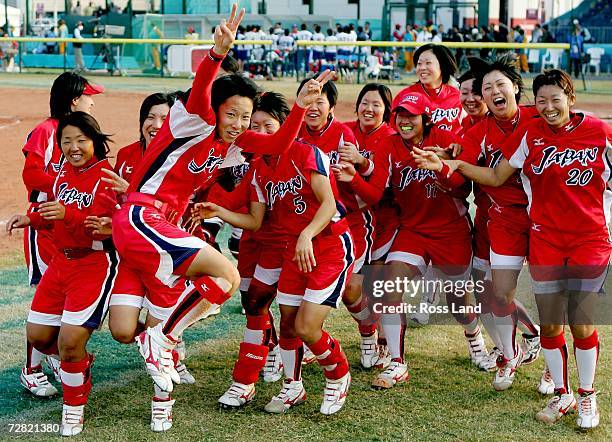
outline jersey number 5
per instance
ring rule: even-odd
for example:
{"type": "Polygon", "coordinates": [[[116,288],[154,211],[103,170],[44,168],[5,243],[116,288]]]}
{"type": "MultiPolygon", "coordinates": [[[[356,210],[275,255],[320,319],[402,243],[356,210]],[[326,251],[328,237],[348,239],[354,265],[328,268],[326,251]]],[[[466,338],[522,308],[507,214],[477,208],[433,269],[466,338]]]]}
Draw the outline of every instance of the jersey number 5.
{"type": "Polygon", "coordinates": [[[306,203],[303,201],[302,196],[298,196],[293,199],[293,202],[295,206],[295,213],[299,215],[303,214],[306,210],[306,203]]]}

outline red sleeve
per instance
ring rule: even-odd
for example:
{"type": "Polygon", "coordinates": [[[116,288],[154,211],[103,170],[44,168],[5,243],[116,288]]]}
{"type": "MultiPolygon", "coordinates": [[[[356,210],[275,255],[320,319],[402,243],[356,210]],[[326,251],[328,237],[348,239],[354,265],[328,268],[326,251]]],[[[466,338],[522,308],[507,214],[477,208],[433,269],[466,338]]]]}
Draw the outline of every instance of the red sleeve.
{"type": "Polygon", "coordinates": [[[33,229],[38,230],[48,230],[53,228],[54,222],[43,219],[39,212],[32,212],[27,215],[30,220],[30,225],[33,229]]]}
{"type": "Polygon", "coordinates": [[[459,173],[452,173],[449,178],[447,176],[450,171],[450,169],[444,162],[441,172],[435,172],[437,179],[443,187],[454,189],[462,186],[466,181],[465,177],[459,173]]]}
{"type": "Polygon", "coordinates": [[[358,173],[350,183],[351,187],[359,197],[369,205],[373,205],[379,202],[388,183],[390,171],[390,152],[386,149],[381,149],[374,154],[372,160],[374,167],[369,179],[366,182],[358,173]]]}
{"type": "Polygon", "coordinates": [[[476,125],[475,127],[467,131],[463,137],[460,143],[462,146],[462,151],[457,159],[462,160],[468,163],[475,165],[478,163],[478,160],[481,155],[481,150],[482,136],[480,136],[480,131],[473,130],[478,127],[476,125]]]}
{"type": "Polygon", "coordinates": [[[212,125],[215,124],[215,115],[211,105],[211,94],[212,86],[224,57],[214,53],[212,48],[199,65],[194,79],[189,97],[185,106],[186,110],[192,114],[197,114],[207,123],[212,125]]]}
{"type": "Polygon", "coordinates": [[[238,147],[247,152],[251,152],[261,154],[281,154],[289,148],[299,133],[306,110],[295,103],[290,113],[284,123],[276,133],[272,134],[261,134],[248,130],[239,136],[234,143],[238,147]]]}
{"type": "Polygon", "coordinates": [[[53,192],[52,188],[55,181],[55,177],[45,172],[44,158],[35,152],[30,152],[26,155],[22,178],[24,183],[29,191],[36,189],[37,190],[51,195],[53,192]]]}
{"type": "Polygon", "coordinates": [[[25,144],[22,150],[25,155],[28,156],[28,154],[33,153],[43,158],[45,157],[45,152],[49,142],[54,143],[54,139],[50,139],[53,133],[48,130],[46,123],[42,123],[34,129],[29,135],[25,144]]]}

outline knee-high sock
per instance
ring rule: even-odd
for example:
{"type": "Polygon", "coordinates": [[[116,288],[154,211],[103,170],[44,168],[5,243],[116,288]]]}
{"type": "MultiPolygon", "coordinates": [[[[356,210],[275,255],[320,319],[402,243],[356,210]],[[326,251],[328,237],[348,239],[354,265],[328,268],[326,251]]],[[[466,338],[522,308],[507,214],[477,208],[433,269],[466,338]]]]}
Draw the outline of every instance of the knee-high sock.
{"type": "Polygon", "coordinates": [[[578,373],[580,390],[585,391],[592,391],[599,354],[599,343],[597,331],[595,330],[590,337],[582,339],[574,337],[574,353],[576,361],[578,373]]]}
{"type": "Polygon", "coordinates": [[[533,336],[539,336],[540,332],[539,326],[534,322],[529,313],[523,304],[520,301],[516,300],[514,302],[516,306],[518,315],[518,322],[517,326],[523,334],[533,336]]]}
{"type": "Polygon", "coordinates": [[[153,401],[167,401],[171,400],[171,394],[161,389],[154,383],[153,384],[154,388],[154,392],[153,401]]]}
{"type": "Polygon", "coordinates": [[[92,386],[91,379],[91,366],[93,362],[93,355],[87,354],[83,360],[76,362],[71,362],[61,361],[60,366],[60,374],[62,383],[63,395],[63,400],[64,404],[74,406],[83,405],[87,403],[88,397],[92,386]]]}
{"type": "Polygon", "coordinates": [[[31,371],[34,368],[38,369],[41,365],[43,359],[45,355],[36,349],[26,340],[26,361],[25,368],[31,371]]]}
{"type": "Polygon", "coordinates": [[[267,345],[241,342],[238,358],[234,366],[233,375],[233,379],[237,382],[248,385],[256,383],[260,372],[263,368],[265,364],[269,349],[267,345]]]}
{"type": "Polygon", "coordinates": [[[281,335],[279,338],[280,353],[284,368],[284,373],[287,380],[301,380],[301,368],[304,350],[303,349],[303,341],[299,338],[285,338],[281,335]]]}
{"type": "Polygon", "coordinates": [[[406,327],[406,318],[404,314],[381,314],[381,323],[385,336],[390,354],[391,354],[392,359],[399,359],[403,364],[404,360],[404,343],[406,327]]]}
{"type": "Polygon", "coordinates": [[[368,298],[361,295],[357,301],[350,305],[346,305],[347,309],[358,325],[360,334],[363,336],[372,336],[376,331],[376,324],[374,319],[368,306],[368,298]]]}
{"type": "Polygon", "coordinates": [[[163,323],[163,334],[167,337],[175,342],[179,340],[184,330],[199,320],[205,318],[208,314],[226,301],[231,297],[231,293],[225,292],[211,277],[203,276],[198,279],[191,285],[186,288],[170,315],[163,323]]]}
{"type": "Polygon", "coordinates": [[[247,322],[244,334],[243,342],[260,345],[265,344],[270,340],[271,328],[270,318],[269,314],[256,316],[247,314],[246,317],[247,322]]]}
{"type": "Polygon", "coordinates": [[[315,343],[308,346],[316,357],[318,362],[323,368],[325,377],[334,380],[339,379],[346,375],[349,371],[349,364],[346,356],[341,347],[340,343],[323,330],[322,333],[322,337],[315,343]]]}
{"type": "Polygon", "coordinates": [[[515,303],[513,302],[505,305],[498,302],[493,302],[493,316],[498,333],[501,341],[503,354],[506,359],[512,359],[518,354],[518,347],[516,343],[516,332],[518,317],[515,303]]]}
{"type": "Polygon", "coordinates": [[[542,350],[546,364],[554,381],[555,389],[564,393],[569,393],[570,391],[568,377],[568,351],[563,331],[562,333],[555,337],[550,337],[542,336],[541,339],[542,350]]]}

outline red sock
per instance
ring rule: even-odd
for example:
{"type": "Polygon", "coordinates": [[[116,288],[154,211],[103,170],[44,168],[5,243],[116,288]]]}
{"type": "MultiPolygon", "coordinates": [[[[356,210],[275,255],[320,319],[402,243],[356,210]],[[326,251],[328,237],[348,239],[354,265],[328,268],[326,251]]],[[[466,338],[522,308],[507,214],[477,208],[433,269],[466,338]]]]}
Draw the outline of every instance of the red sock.
{"type": "Polygon", "coordinates": [[[322,332],[322,337],[315,343],[308,346],[316,356],[317,360],[324,370],[324,375],[330,379],[339,379],[347,374],[349,370],[349,363],[338,341],[332,338],[324,329],[322,332]]]}
{"type": "Polygon", "coordinates": [[[568,351],[564,334],[562,331],[558,336],[553,337],[541,336],[541,341],[542,351],[546,363],[555,384],[555,390],[564,393],[570,392],[568,377],[568,351]]]}
{"type": "Polygon", "coordinates": [[[267,344],[270,338],[270,331],[271,327],[269,315],[252,315],[246,314],[246,321],[247,321],[243,342],[259,345],[267,344]]]}
{"type": "Polygon", "coordinates": [[[259,345],[241,342],[238,358],[234,366],[233,375],[233,379],[237,382],[244,384],[253,384],[257,381],[260,372],[264,367],[269,349],[267,345],[259,345]]]}
{"type": "Polygon", "coordinates": [[[87,354],[83,360],[75,362],[60,361],[60,369],[63,392],[63,398],[64,404],[74,406],[83,405],[87,403],[89,394],[92,387],[91,378],[91,368],[94,359],[93,355],[87,354]]]}
{"type": "Polygon", "coordinates": [[[294,338],[285,338],[280,335],[279,342],[281,357],[283,364],[285,377],[289,380],[294,380],[296,381],[301,380],[301,368],[303,356],[303,343],[301,339],[296,337],[294,338]]]}

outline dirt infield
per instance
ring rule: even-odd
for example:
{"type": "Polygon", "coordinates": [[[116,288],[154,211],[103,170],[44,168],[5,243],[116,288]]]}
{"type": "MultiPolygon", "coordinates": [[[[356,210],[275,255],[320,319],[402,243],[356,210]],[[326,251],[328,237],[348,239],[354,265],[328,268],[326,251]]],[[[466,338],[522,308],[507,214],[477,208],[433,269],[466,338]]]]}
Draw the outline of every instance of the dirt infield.
{"type": "MultiPolygon", "coordinates": [[[[21,174],[24,159],[21,150],[27,134],[48,115],[49,86],[53,77],[30,76],[24,78],[22,82],[27,88],[0,87],[0,101],[3,105],[0,111],[0,140],[2,140],[3,154],[0,158],[0,221],[2,228],[0,235],[0,258],[20,247],[21,234],[9,239],[3,232],[6,220],[15,213],[23,213],[27,206],[26,191],[21,179],[21,174]]],[[[175,90],[187,87],[188,80],[171,79],[151,81],[133,78],[120,79],[116,78],[93,79],[107,87],[107,93],[96,97],[94,115],[105,132],[111,134],[114,141],[112,148],[113,154],[121,147],[138,139],[138,111],[142,100],[147,94],[162,90],[175,90]]],[[[612,107],[609,103],[609,97],[581,94],[578,100],[578,107],[610,121],[612,117],[612,107]]],[[[361,85],[339,85],[341,100],[335,112],[341,121],[346,121],[354,118],[354,103],[361,85]]],[[[282,92],[288,97],[293,97],[297,84],[292,80],[261,83],[262,88],[282,92]]],[[[390,85],[394,93],[401,89],[401,85],[390,85]]],[[[15,79],[3,83],[7,85],[17,83],[15,79]]]]}

